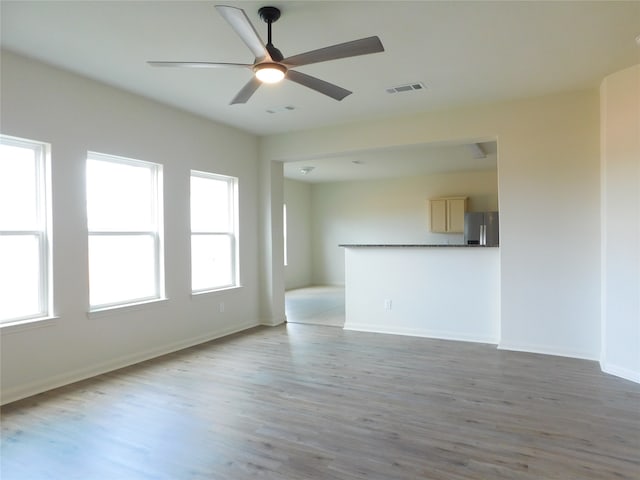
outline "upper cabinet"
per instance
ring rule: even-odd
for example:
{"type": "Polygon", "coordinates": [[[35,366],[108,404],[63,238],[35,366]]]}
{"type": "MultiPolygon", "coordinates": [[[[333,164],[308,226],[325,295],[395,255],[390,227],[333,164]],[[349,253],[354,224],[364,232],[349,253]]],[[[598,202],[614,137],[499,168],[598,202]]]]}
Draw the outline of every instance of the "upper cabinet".
{"type": "Polygon", "coordinates": [[[446,197],[436,198],[429,200],[430,220],[430,231],[436,233],[464,233],[464,214],[467,208],[467,197],[457,196],[455,197],[446,197]]]}

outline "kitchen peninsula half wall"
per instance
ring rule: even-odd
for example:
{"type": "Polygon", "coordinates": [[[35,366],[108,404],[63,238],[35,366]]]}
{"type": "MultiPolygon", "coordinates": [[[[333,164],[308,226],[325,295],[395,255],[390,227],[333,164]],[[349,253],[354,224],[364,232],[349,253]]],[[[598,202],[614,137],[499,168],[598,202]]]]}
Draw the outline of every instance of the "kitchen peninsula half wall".
{"type": "Polygon", "coordinates": [[[500,271],[499,248],[474,245],[368,244],[341,244],[345,251],[345,329],[352,330],[498,344],[500,329],[499,292],[500,271]]]}

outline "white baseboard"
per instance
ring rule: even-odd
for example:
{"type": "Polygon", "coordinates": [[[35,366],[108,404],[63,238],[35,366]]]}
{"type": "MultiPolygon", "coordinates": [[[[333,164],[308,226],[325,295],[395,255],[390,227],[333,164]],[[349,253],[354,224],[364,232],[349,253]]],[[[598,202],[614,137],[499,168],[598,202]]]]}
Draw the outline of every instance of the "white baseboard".
{"type": "Polygon", "coordinates": [[[286,323],[286,316],[278,319],[263,319],[260,323],[260,325],[269,326],[277,326],[286,323]]]}
{"type": "Polygon", "coordinates": [[[636,383],[640,383],[640,372],[631,370],[627,368],[617,366],[603,361],[600,362],[601,370],[605,373],[619,377],[636,383]]]}
{"type": "Polygon", "coordinates": [[[14,387],[2,390],[1,394],[0,405],[2,405],[60,387],[80,381],[102,374],[142,362],[187,348],[249,329],[259,325],[254,323],[212,332],[199,336],[129,355],[118,357],[102,363],[84,367],[79,369],[14,387]]]}
{"type": "Polygon", "coordinates": [[[359,323],[345,323],[344,330],[359,331],[364,332],[411,336],[445,340],[460,341],[493,344],[498,344],[498,339],[489,336],[461,334],[457,332],[436,331],[421,329],[413,329],[400,327],[398,328],[382,328],[378,325],[374,325],[359,323]]]}
{"type": "Polygon", "coordinates": [[[515,351],[520,352],[540,354],[557,356],[580,359],[596,361],[599,359],[594,354],[586,352],[575,351],[553,348],[545,346],[533,345],[520,345],[504,343],[499,343],[497,348],[501,350],[515,351]]]}

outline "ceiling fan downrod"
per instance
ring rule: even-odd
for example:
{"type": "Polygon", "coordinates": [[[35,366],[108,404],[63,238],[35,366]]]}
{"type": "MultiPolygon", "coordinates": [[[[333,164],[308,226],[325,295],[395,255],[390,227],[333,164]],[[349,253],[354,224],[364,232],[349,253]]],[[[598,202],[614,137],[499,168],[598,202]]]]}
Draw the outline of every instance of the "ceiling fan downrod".
{"type": "Polygon", "coordinates": [[[267,23],[268,31],[268,40],[265,47],[275,62],[281,62],[284,57],[280,51],[280,50],[275,47],[272,42],[272,23],[276,22],[280,18],[281,12],[277,7],[265,6],[258,9],[258,14],[263,21],[267,23]]]}

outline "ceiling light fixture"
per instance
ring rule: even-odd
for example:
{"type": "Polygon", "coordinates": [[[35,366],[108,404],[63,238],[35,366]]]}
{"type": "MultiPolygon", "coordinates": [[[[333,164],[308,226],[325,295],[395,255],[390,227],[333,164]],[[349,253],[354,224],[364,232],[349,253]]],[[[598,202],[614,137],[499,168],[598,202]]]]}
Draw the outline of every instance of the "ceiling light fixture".
{"type": "Polygon", "coordinates": [[[255,75],[261,82],[266,83],[277,83],[284,79],[285,75],[287,71],[286,67],[277,63],[273,63],[268,62],[259,64],[254,67],[254,71],[255,75]]]}
{"type": "Polygon", "coordinates": [[[304,167],[300,168],[300,172],[302,175],[306,175],[313,171],[315,167],[309,166],[304,167]]]}

